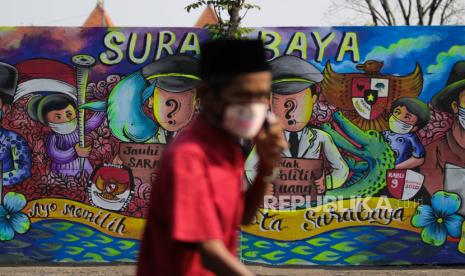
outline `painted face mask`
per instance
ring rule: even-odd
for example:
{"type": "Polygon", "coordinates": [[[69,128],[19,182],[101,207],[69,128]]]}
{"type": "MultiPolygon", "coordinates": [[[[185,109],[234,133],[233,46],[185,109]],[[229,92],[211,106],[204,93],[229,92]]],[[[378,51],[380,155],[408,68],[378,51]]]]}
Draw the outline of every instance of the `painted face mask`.
{"type": "Polygon", "coordinates": [[[458,116],[459,121],[462,128],[463,129],[465,130],[465,108],[461,107],[457,108],[459,109],[458,116]]]}
{"type": "Polygon", "coordinates": [[[222,125],[229,132],[239,138],[243,138],[248,139],[254,138],[259,132],[265,120],[268,105],[264,103],[251,103],[247,104],[235,104],[227,106],[224,113],[222,125]]]}
{"type": "Polygon", "coordinates": [[[60,134],[69,134],[73,132],[76,129],[77,125],[77,118],[74,119],[68,122],[62,123],[49,123],[49,125],[53,132],[60,134]]]}
{"type": "Polygon", "coordinates": [[[389,127],[391,130],[392,131],[399,134],[406,134],[410,132],[413,128],[415,126],[406,123],[397,118],[396,116],[392,115],[389,119],[389,127]]]}

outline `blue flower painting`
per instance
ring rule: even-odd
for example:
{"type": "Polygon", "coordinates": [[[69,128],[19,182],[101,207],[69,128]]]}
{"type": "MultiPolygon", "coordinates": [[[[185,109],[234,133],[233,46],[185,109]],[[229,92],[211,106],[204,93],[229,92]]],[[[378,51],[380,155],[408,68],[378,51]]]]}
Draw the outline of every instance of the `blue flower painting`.
{"type": "Polygon", "coordinates": [[[23,194],[12,192],[8,192],[5,196],[3,200],[3,204],[0,205],[0,241],[8,241],[14,239],[15,233],[22,234],[26,233],[30,227],[30,221],[28,216],[20,211],[25,207],[27,201],[23,194]]]}
{"type": "Polygon", "coordinates": [[[444,244],[448,235],[455,238],[459,238],[461,235],[461,226],[464,219],[462,216],[456,213],[459,209],[461,205],[461,200],[458,194],[442,191],[437,191],[432,197],[431,202],[431,206],[427,205],[419,205],[412,219],[412,225],[419,228],[423,228],[421,234],[422,239],[425,243],[436,246],[440,246],[444,244]]]}

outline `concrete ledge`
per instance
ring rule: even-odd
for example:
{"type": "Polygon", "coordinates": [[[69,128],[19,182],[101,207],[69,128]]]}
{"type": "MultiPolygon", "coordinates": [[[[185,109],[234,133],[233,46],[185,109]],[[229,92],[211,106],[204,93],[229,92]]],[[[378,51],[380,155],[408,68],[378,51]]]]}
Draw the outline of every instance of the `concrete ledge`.
{"type": "MultiPolygon", "coordinates": [[[[396,276],[400,275],[417,276],[429,275],[440,276],[457,276],[465,275],[465,266],[461,267],[439,266],[417,266],[395,267],[341,267],[289,268],[277,268],[261,266],[247,266],[258,275],[271,275],[275,276],[282,275],[301,275],[324,276],[328,275],[343,276],[347,275],[368,276],[389,275],[396,276]]],[[[18,266],[0,267],[0,276],[85,276],[89,275],[96,276],[131,276],[135,275],[135,266],[127,265],[103,266],[99,265],[85,266],[76,265],[76,266],[63,265],[53,266],[18,266]]]]}

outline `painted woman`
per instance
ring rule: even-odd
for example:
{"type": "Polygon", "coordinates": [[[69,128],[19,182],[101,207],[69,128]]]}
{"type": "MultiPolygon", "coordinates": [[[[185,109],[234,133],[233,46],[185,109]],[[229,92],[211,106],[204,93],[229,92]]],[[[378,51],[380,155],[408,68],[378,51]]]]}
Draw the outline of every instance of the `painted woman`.
{"type": "Polygon", "coordinates": [[[112,134],[120,140],[124,142],[147,143],[166,144],[183,128],[189,123],[194,115],[197,106],[196,93],[196,86],[199,81],[198,60],[186,55],[174,55],[160,59],[125,77],[113,88],[107,102],[95,102],[86,104],[83,108],[98,111],[107,111],[109,124],[112,134]]]}

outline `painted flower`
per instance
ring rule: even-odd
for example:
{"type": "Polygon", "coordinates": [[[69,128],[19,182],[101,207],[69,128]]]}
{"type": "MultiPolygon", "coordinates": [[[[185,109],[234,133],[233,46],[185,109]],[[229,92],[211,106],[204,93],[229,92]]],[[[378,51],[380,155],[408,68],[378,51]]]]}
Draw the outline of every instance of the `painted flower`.
{"type": "Polygon", "coordinates": [[[135,197],[128,206],[128,211],[131,215],[135,217],[142,218],[146,217],[146,216],[148,212],[148,201],[145,200],[137,197],[135,197]]]}
{"type": "Polygon", "coordinates": [[[13,192],[9,192],[5,195],[2,206],[0,204],[0,241],[5,241],[12,240],[16,233],[22,234],[26,233],[30,226],[30,221],[27,215],[26,215],[20,211],[26,206],[26,200],[25,196],[19,193],[13,192]]]}
{"type": "Polygon", "coordinates": [[[111,144],[110,144],[108,139],[106,139],[102,136],[97,137],[99,138],[93,140],[93,146],[99,153],[104,154],[107,152],[111,152],[111,144]]]}
{"type": "Polygon", "coordinates": [[[451,193],[443,191],[438,191],[431,197],[431,206],[427,205],[419,205],[412,219],[412,225],[419,228],[423,228],[421,235],[423,241],[428,244],[436,246],[440,246],[444,244],[448,235],[457,238],[461,236],[461,226],[464,219],[463,217],[456,213],[461,205],[461,198],[455,193],[451,193]]]}

